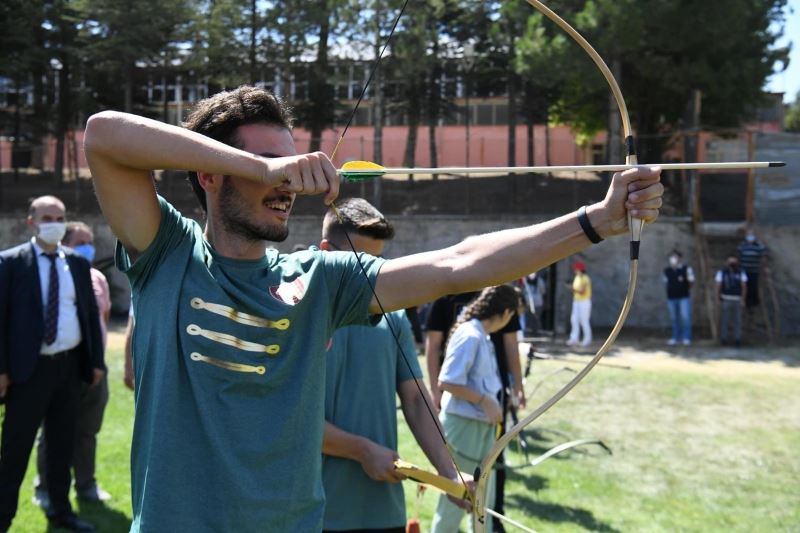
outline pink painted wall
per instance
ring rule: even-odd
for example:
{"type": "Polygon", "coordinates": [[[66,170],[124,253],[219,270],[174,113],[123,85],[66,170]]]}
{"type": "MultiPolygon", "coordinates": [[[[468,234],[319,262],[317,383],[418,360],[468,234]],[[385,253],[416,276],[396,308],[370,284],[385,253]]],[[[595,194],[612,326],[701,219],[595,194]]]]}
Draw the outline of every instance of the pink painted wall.
{"type": "MultiPolygon", "coordinates": [[[[469,164],[473,166],[503,166],[508,164],[507,147],[507,126],[472,126],[470,130],[470,149],[469,164]]],[[[438,150],[439,166],[467,166],[467,139],[465,126],[439,126],[436,131],[436,139],[438,150]]],[[[335,161],[337,165],[350,160],[373,160],[373,127],[351,127],[340,147],[335,161]]],[[[558,126],[550,129],[550,164],[576,164],[585,162],[583,150],[577,146],[574,135],[567,126],[558,126]]],[[[383,129],[383,157],[377,162],[386,166],[402,166],[407,138],[407,126],[390,126],[383,129]]],[[[428,145],[429,136],[427,126],[418,129],[418,136],[415,153],[415,166],[431,166],[428,145]]],[[[516,165],[527,165],[527,135],[525,126],[517,126],[516,131],[516,165]]],[[[536,165],[545,165],[545,129],[543,125],[537,125],[534,130],[534,153],[536,165]]],[[[327,130],[323,135],[322,152],[331,153],[340,134],[340,130],[327,130]]],[[[293,133],[299,151],[308,151],[309,137],[306,131],[297,128],[293,133]]]]}
{"type": "Polygon", "coordinates": [[[9,141],[0,138],[0,170],[3,170],[11,168],[11,151],[12,143],[9,141]]]}
{"type": "MultiPolygon", "coordinates": [[[[503,166],[508,164],[507,149],[507,126],[475,126],[470,128],[470,165],[475,166],[503,166]]],[[[463,166],[467,165],[466,148],[466,129],[462,126],[439,126],[435,132],[440,166],[463,166]]],[[[567,126],[558,126],[550,129],[550,163],[560,165],[585,163],[582,149],[577,146],[574,135],[567,126]]],[[[335,159],[337,164],[356,159],[373,160],[373,127],[350,127],[335,159]]],[[[386,166],[402,166],[407,138],[407,128],[403,126],[390,126],[383,129],[383,159],[378,162],[386,166]]],[[[427,126],[418,130],[415,166],[430,166],[427,126]]],[[[535,165],[544,165],[546,161],[545,152],[545,127],[538,124],[534,129],[535,165]]],[[[527,138],[525,126],[519,126],[516,130],[517,136],[516,165],[527,165],[527,138]]],[[[55,158],[56,140],[48,136],[43,145],[44,169],[52,169],[55,158]]],[[[11,169],[11,141],[0,140],[0,169],[11,169]]],[[[331,154],[341,130],[327,130],[323,135],[322,151],[331,154]]],[[[306,130],[296,128],[293,133],[300,153],[308,150],[310,136],[306,130]]],[[[79,168],[87,168],[83,150],[83,130],[75,133],[79,168]]],[[[65,145],[65,165],[69,158],[69,147],[65,145]]]]}
{"type": "MultiPolygon", "coordinates": [[[[504,166],[508,164],[507,149],[507,126],[472,126],[470,130],[470,149],[469,166],[504,166]]],[[[550,165],[586,164],[591,162],[591,148],[577,146],[575,136],[569,127],[561,125],[550,128],[550,165]]],[[[441,126],[436,129],[436,139],[440,166],[467,166],[465,126],[441,126]]],[[[373,127],[350,127],[334,162],[338,165],[351,160],[373,160],[373,127]]],[[[408,130],[405,126],[390,126],[383,129],[383,157],[377,162],[386,166],[402,166],[408,130]]],[[[428,127],[420,127],[418,131],[415,166],[431,166],[428,145],[428,127]]],[[[545,125],[537,125],[534,129],[534,165],[545,165],[545,125]]],[[[525,126],[517,126],[516,166],[527,166],[527,136],[525,126]]],[[[55,157],[56,143],[55,138],[47,137],[42,147],[45,169],[52,169],[55,157]]],[[[0,139],[0,170],[11,169],[11,141],[0,139]]],[[[341,130],[326,130],[323,135],[322,151],[328,154],[332,152],[341,130]]],[[[78,167],[82,169],[88,169],[83,151],[83,131],[77,131],[75,137],[78,167]]],[[[297,128],[293,133],[299,152],[308,151],[310,137],[307,131],[297,128]]],[[[700,148],[700,161],[704,160],[706,143],[713,135],[701,131],[700,148]]],[[[778,131],[777,125],[758,124],[758,131],[778,131]]],[[[599,133],[590,144],[605,144],[605,133],[599,133]]],[[[667,155],[680,158],[683,146],[677,146],[667,155]]],[[[68,143],[65,147],[65,169],[70,156],[68,143]]]]}
{"type": "MultiPolygon", "coordinates": [[[[65,143],[64,150],[65,175],[68,172],[69,164],[73,155],[77,158],[77,167],[80,169],[88,169],[83,148],[84,131],[75,131],[75,149],[71,151],[70,143],[65,143]]],[[[54,137],[49,136],[43,139],[42,145],[34,147],[34,157],[33,164],[36,166],[37,157],[41,154],[41,159],[45,170],[52,170],[54,166],[57,142],[54,137]]],[[[4,139],[0,141],[0,170],[7,170],[11,168],[13,142],[4,139]]]]}

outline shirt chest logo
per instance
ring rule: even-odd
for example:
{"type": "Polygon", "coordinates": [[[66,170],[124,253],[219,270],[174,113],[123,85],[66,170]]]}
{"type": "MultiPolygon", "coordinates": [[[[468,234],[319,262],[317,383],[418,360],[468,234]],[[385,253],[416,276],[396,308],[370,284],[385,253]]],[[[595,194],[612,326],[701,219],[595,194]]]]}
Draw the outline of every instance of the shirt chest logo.
{"type": "Polygon", "coordinates": [[[304,296],[306,291],[305,285],[300,278],[298,278],[291,282],[283,282],[278,285],[269,287],[269,292],[272,297],[285,304],[294,306],[300,302],[304,296]]]}

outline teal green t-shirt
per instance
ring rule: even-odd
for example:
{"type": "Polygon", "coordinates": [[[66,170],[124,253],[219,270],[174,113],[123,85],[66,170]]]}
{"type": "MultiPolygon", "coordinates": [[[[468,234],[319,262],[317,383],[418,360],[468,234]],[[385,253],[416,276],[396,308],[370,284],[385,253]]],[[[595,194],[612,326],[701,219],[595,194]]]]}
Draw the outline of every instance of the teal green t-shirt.
{"type": "MultiPolygon", "coordinates": [[[[160,198],[162,220],[154,243],[132,264],[122,247],[118,245],[116,261],[131,281],[136,321],[133,344],[136,391],[132,462],[133,532],[260,532],[267,531],[320,532],[325,504],[321,476],[326,344],[337,327],[368,322],[371,291],[353,253],[308,251],[288,255],[268,250],[262,260],[235,260],[218,255],[203,237],[203,229],[160,198]]],[[[361,255],[371,283],[375,282],[382,260],[361,255]]]]}
{"type": "MultiPolygon", "coordinates": [[[[365,437],[390,449],[397,450],[397,436],[396,393],[399,383],[422,376],[410,325],[404,311],[398,311],[389,314],[374,327],[350,326],[336,331],[326,357],[327,369],[325,400],[325,419],[341,429],[365,437]],[[390,321],[411,368],[405,363],[386,320],[390,321]]],[[[327,530],[379,529],[405,526],[406,521],[404,497],[402,485],[373,480],[367,476],[358,461],[325,455],[323,459],[323,481],[326,499],[324,526],[327,530]]]]}

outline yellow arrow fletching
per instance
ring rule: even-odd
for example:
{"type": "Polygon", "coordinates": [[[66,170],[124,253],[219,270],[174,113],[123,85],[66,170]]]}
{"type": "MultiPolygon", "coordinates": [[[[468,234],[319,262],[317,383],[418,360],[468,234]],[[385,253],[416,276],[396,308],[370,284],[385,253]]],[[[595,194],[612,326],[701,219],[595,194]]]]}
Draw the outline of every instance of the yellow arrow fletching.
{"type": "Polygon", "coordinates": [[[361,181],[383,176],[384,174],[384,167],[375,163],[367,161],[351,161],[345,163],[341,169],[341,176],[347,181],[361,181]]]}
{"type": "Polygon", "coordinates": [[[358,161],[350,161],[345,163],[342,167],[342,171],[383,171],[384,167],[373,162],[356,160],[358,161]]]}

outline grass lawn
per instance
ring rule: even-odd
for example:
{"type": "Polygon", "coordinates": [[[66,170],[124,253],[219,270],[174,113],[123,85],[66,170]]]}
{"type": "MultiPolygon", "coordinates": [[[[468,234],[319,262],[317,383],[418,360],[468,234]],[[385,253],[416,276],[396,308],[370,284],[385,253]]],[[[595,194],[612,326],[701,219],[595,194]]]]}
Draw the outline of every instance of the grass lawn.
{"type": "MultiPolygon", "coordinates": [[[[690,348],[690,358],[674,358],[654,348],[645,352],[624,347],[610,361],[632,365],[632,371],[598,367],[569,395],[536,422],[528,433],[532,457],[564,441],[582,438],[601,438],[614,452],[610,456],[597,446],[568,451],[535,467],[511,470],[506,486],[506,514],[540,532],[595,531],[800,532],[800,352],[785,349],[778,355],[790,363],[770,361],[750,362],[726,359],[711,346],[690,348]]],[[[571,377],[567,372],[550,377],[530,402],[528,409],[536,407],[571,377]]],[[[428,464],[406,428],[402,428],[400,454],[408,460],[428,464]]],[[[438,495],[429,490],[418,506],[423,531],[428,528],[438,495]]],[[[533,366],[542,375],[565,365],[579,370],[580,365],[546,361],[533,366]]],[[[406,498],[410,517],[414,515],[416,492],[407,482],[406,498]]],[[[524,464],[524,455],[512,452],[507,460],[514,465],[524,464]]],[[[537,378],[531,376],[527,390],[532,390],[537,378]]],[[[746,357],[760,358],[754,349],[746,357]]]]}
{"type": "MultiPolygon", "coordinates": [[[[631,365],[632,371],[598,367],[576,390],[534,424],[527,434],[531,458],[565,440],[590,437],[601,438],[614,452],[610,456],[598,447],[586,447],[557,456],[536,467],[510,470],[507,486],[506,514],[538,531],[746,531],[751,532],[800,531],[800,349],[780,348],[767,353],[754,349],[724,352],[712,347],[693,346],[686,357],[676,358],[653,347],[643,349],[623,345],[609,361],[631,365]],[[734,359],[743,356],[756,362],[734,359]]],[[[108,355],[111,396],[98,448],[98,477],[102,486],[114,496],[108,506],[74,504],[84,518],[96,524],[99,532],[127,532],[131,515],[129,457],[133,407],[131,394],[122,384],[122,340],[118,332],[110,336],[108,355]]],[[[47,523],[41,511],[32,505],[33,461],[20,495],[20,507],[11,532],[47,532],[47,523]]],[[[428,464],[404,423],[400,425],[401,457],[421,465],[428,464]]],[[[571,376],[560,372],[545,382],[528,404],[533,409],[571,376]]],[[[418,513],[424,531],[428,528],[438,495],[429,490],[419,500],[418,513]]],[[[527,390],[532,390],[538,376],[565,365],[577,369],[579,365],[549,361],[536,363],[527,390]]],[[[416,489],[407,481],[406,490],[409,517],[415,514],[416,489]]],[[[512,452],[508,459],[515,465],[523,464],[524,455],[512,452]]]]}

